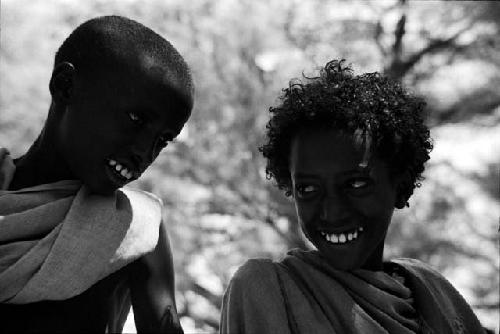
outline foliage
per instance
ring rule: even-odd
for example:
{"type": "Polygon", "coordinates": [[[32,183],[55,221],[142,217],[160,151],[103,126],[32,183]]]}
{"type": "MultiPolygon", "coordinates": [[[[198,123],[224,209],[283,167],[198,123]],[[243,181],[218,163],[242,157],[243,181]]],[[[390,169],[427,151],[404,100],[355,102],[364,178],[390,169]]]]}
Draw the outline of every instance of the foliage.
{"type": "Polygon", "coordinates": [[[160,195],[165,203],[165,219],[171,223],[170,234],[174,250],[179,308],[184,326],[206,331],[217,330],[222,294],[232,274],[248,257],[279,258],[289,247],[310,247],[300,233],[291,202],[265,178],[264,163],[256,147],[261,146],[269,109],[291,77],[298,77],[332,58],[346,58],[358,72],[383,70],[392,77],[405,83],[429,102],[428,119],[435,145],[422,187],[410,201],[411,207],[396,214],[388,239],[387,255],[419,258],[437,267],[457,286],[487,325],[498,330],[498,248],[497,219],[499,210],[498,177],[498,156],[492,155],[499,150],[500,93],[497,88],[500,81],[499,38],[500,6],[497,2],[323,1],[281,1],[219,0],[123,1],[3,0],[1,13],[0,86],[0,145],[9,147],[14,155],[22,154],[40,132],[50,101],[48,83],[54,54],[61,42],[77,24],[93,16],[108,14],[125,15],[144,23],[171,40],[192,67],[196,85],[196,104],[194,114],[177,142],[166,150],[137,185],[160,195]]]}

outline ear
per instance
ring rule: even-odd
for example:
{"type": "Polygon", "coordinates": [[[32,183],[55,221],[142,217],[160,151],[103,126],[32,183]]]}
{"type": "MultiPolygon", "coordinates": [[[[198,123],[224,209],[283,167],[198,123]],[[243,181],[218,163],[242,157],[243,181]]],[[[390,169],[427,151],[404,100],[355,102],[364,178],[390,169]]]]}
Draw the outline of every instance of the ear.
{"type": "Polygon", "coordinates": [[[52,75],[49,85],[50,92],[52,96],[54,102],[64,104],[68,103],[72,96],[73,92],[74,81],[75,73],[75,68],[72,63],[66,62],[62,62],[55,66],[52,75]]]}
{"type": "Polygon", "coordinates": [[[406,206],[408,206],[408,202],[409,196],[408,189],[411,188],[411,178],[408,171],[398,175],[395,181],[396,193],[395,202],[394,206],[398,209],[402,209],[406,206]]]}

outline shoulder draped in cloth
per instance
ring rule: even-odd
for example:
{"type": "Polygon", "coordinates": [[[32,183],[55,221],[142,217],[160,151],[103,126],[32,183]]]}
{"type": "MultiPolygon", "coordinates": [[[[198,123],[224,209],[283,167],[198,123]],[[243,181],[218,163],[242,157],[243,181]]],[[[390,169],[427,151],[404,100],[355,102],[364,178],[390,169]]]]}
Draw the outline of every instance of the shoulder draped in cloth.
{"type": "Polygon", "coordinates": [[[159,225],[161,221],[161,204],[159,199],[148,193],[124,188],[116,191],[114,196],[93,195],[79,181],[62,181],[14,191],[0,191],[0,303],[24,304],[47,300],[65,300],[80,294],[102,279],[154,249],[158,241],[159,225]]]}
{"type": "Polygon", "coordinates": [[[398,259],[385,264],[401,273],[406,280],[405,285],[383,272],[375,272],[361,269],[350,272],[336,270],[316,251],[306,252],[292,249],[282,261],[274,262],[267,260],[250,260],[240,268],[233,278],[224,296],[220,332],[234,334],[253,333],[257,334],[274,333],[279,334],[320,333],[368,333],[372,334],[385,333],[395,334],[426,333],[444,334],[467,333],[484,333],[482,327],[470,308],[458,292],[440,274],[421,262],[409,259],[398,259]]]}

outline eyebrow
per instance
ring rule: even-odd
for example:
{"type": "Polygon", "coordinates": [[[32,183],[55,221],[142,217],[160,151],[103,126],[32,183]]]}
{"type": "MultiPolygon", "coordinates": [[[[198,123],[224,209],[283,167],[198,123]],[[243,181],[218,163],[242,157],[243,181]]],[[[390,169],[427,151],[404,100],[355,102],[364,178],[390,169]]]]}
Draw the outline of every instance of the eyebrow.
{"type": "Polygon", "coordinates": [[[303,178],[318,178],[318,176],[312,174],[302,173],[298,172],[300,173],[296,173],[292,174],[296,177],[303,178]]]}
{"type": "MultiPolygon", "coordinates": [[[[160,114],[153,109],[149,108],[134,108],[130,111],[138,112],[139,113],[149,121],[154,121],[154,118],[159,118],[160,114]]],[[[164,132],[165,136],[168,137],[168,141],[173,141],[180,133],[181,132],[177,133],[175,130],[169,129],[168,131],[164,132]]]]}
{"type": "Polygon", "coordinates": [[[135,109],[137,110],[144,114],[150,118],[159,117],[159,114],[152,109],[148,108],[139,108],[135,109]]]}
{"type": "MultiPolygon", "coordinates": [[[[354,170],[350,170],[338,173],[342,176],[346,176],[354,174],[369,174],[369,170],[365,170],[353,169],[354,170]]],[[[311,174],[299,172],[292,174],[297,178],[320,178],[319,176],[312,174],[311,174]]]]}

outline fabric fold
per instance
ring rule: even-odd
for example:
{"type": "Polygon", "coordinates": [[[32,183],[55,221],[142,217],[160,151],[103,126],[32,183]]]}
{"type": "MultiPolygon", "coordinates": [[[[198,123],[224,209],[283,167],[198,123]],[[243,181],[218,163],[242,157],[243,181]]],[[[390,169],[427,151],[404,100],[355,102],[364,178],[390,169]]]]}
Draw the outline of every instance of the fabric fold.
{"type": "Polygon", "coordinates": [[[384,268],[389,272],[364,270],[342,271],[334,269],[318,251],[291,250],[279,263],[261,259],[253,259],[246,262],[234,275],[225,294],[221,316],[221,333],[242,334],[288,333],[293,334],[317,333],[322,334],[357,334],[361,333],[380,334],[475,334],[484,333],[483,328],[466,302],[447,280],[431,268],[419,261],[410,259],[398,259],[384,263],[384,268]]]}
{"type": "Polygon", "coordinates": [[[358,330],[380,326],[384,329],[383,333],[416,333],[418,329],[418,324],[415,319],[409,316],[417,314],[412,305],[411,293],[409,289],[384,272],[376,272],[364,270],[358,270],[350,272],[336,270],[317,252],[304,252],[294,249],[281,261],[288,269],[295,280],[300,279],[308,285],[308,293],[315,296],[323,307],[323,311],[328,319],[335,319],[340,314],[350,313],[348,320],[341,325],[335,325],[338,332],[348,332],[353,320],[358,330]],[[337,289],[329,289],[333,280],[337,283],[337,289]],[[343,290],[342,295],[337,291],[343,290]],[[345,306],[349,305],[350,310],[345,306]]]}
{"type": "Polygon", "coordinates": [[[61,181],[53,184],[47,184],[15,191],[0,191],[0,302],[5,303],[22,304],[45,300],[63,300],[78,295],[100,280],[155,248],[158,236],[162,205],[159,199],[149,193],[125,188],[117,190],[113,196],[103,196],[91,194],[87,188],[77,181],[61,181]]]}

